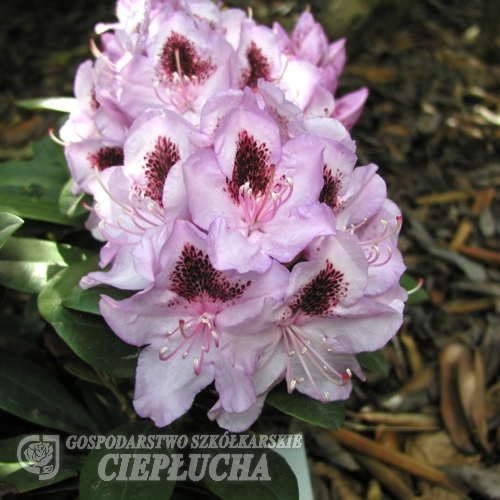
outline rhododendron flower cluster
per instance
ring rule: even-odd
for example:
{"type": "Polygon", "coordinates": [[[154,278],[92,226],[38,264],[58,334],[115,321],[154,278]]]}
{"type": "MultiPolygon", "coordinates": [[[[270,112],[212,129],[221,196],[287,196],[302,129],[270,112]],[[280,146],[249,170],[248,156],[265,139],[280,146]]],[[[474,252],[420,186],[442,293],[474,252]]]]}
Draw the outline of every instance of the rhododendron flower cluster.
{"type": "Polygon", "coordinates": [[[400,209],[387,198],[386,187],[375,165],[357,166],[356,146],[349,133],[367,97],[366,88],[337,99],[333,96],[345,61],[344,39],[331,44],[309,12],[302,13],[290,37],[277,23],[271,29],[257,24],[248,13],[203,0],[120,0],[117,6],[118,23],[97,26],[101,45],[91,44],[96,61],[83,63],[76,76],[75,89],[78,105],[61,131],[76,193],[84,190],[95,199],[87,225],[96,237],[106,242],[101,251],[101,266],[109,269],[88,274],[80,281],[83,288],[104,284],[137,292],[121,302],[102,296],[101,313],[117,335],[130,344],[143,347],[138,362],[134,403],[137,413],[164,427],[188,411],[197,393],[214,382],[219,399],[208,415],[226,429],[242,432],[258,418],[268,391],[285,379],[289,392],[297,390],[324,403],[349,397],[353,374],[364,377],[354,354],[382,348],[400,328],[406,292],[398,285],[404,266],[396,244],[401,223],[400,209]]]}

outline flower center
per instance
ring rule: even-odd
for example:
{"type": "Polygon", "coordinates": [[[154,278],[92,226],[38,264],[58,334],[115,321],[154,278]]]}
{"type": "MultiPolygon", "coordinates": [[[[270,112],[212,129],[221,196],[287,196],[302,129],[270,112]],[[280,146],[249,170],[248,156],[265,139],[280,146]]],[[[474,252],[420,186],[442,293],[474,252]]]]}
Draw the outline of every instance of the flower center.
{"type": "Polygon", "coordinates": [[[97,216],[101,219],[98,227],[101,234],[106,240],[112,243],[120,245],[132,245],[136,242],[125,242],[114,239],[111,235],[106,232],[105,226],[118,230],[118,234],[124,232],[131,235],[138,236],[142,236],[146,230],[164,223],[162,210],[155,202],[145,202],[145,193],[142,192],[138,195],[130,191],[128,198],[128,204],[121,201],[112,194],[101,178],[97,164],[94,168],[96,177],[101,186],[112,202],[116,203],[122,210],[123,214],[127,216],[128,220],[132,223],[132,227],[127,227],[123,225],[121,216],[116,217],[116,219],[111,221],[106,219],[102,214],[100,203],[96,203],[94,209],[97,216]]]}
{"type": "Polygon", "coordinates": [[[205,314],[191,319],[189,321],[179,320],[179,327],[172,331],[166,333],[167,339],[178,333],[184,338],[176,348],[170,351],[168,346],[163,347],[159,352],[159,358],[163,361],[168,361],[179,352],[184,351],[181,358],[186,359],[192,350],[196,349],[195,345],[201,344],[199,348],[199,356],[194,359],[193,366],[195,374],[198,375],[202,372],[205,354],[209,352],[213,342],[217,349],[219,346],[219,336],[213,327],[212,322],[214,320],[205,314]]]}
{"type": "Polygon", "coordinates": [[[291,178],[283,178],[282,182],[276,183],[273,187],[275,169],[275,165],[271,165],[271,169],[268,183],[266,191],[262,194],[260,193],[254,194],[249,182],[247,182],[239,188],[239,202],[243,212],[243,217],[250,231],[254,230],[271,221],[275,216],[281,206],[289,200],[293,192],[293,182],[291,178]]]}
{"type": "Polygon", "coordinates": [[[186,37],[173,31],[163,47],[160,57],[160,78],[154,85],[157,96],[164,103],[174,107],[181,113],[192,108],[192,104],[196,98],[198,86],[210,78],[216,69],[210,57],[204,60],[198,55],[195,45],[186,37]],[[160,93],[160,83],[164,92],[160,93]]]}
{"type": "Polygon", "coordinates": [[[273,164],[269,165],[270,152],[266,144],[258,141],[245,130],[239,133],[233,169],[232,180],[227,179],[225,191],[229,193],[233,200],[242,208],[243,218],[250,231],[257,229],[274,218],[280,206],[290,199],[293,191],[293,183],[291,178],[282,177],[275,183],[275,171],[277,167],[273,164]]]}

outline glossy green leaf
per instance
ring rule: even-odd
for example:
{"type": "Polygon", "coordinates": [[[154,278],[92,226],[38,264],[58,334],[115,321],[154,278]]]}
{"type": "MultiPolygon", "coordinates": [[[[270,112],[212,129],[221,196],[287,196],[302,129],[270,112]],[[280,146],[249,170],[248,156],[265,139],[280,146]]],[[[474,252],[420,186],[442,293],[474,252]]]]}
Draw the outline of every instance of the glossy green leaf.
{"type": "Polygon", "coordinates": [[[130,297],[137,292],[133,291],[123,290],[108,286],[103,285],[84,290],[77,285],[70,290],[63,302],[63,305],[71,309],[98,315],[100,315],[99,302],[102,294],[109,296],[116,300],[122,300],[130,297]]]}
{"type": "Polygon", "coordinates": [[[59,200],[55,200],[25,196],[21,196],[0,194],[0,212],[9,212],[20,217],[51,223],[71,226],[79,228],[83,228],[86,217],[82,216],[72,218],[62,214],[60,210],[59,200]]]}
{"type": "MultiPolygon", "coordinates": [[[[422,287],[415,292],[411,294],[405,304],[415,304],[423,302],[429,299],[428,294],[422,287]]],[[[418,286],[419,282],[407,274],[403,274],[400,279],[400,284],[406,291],[410,291],[415,289],[418,286]]]]}
{"type": "Polygon", "coordinates": [[[40,366],[10,352],[0,351],[0,407],[4,410],[36,424],[70,433],[96,432],[98,428],[96,423],[81,404],[71,395],[63,385],[59,383],[55,376],[40,366]]]}
{"type": "MultiPolygon", "coordinates": [[[[130,499],[139,500],[169,500],[175,486],[175,481],[167,481],[167,469],[159,470],[158,474],[159,480],[120,480],[112,479],[107,481],[102,477],[103,473],[107,476],[119,476],[122,462],[119,458],[129,454],[127,470],[122,472],[124,477],[129,478],[133,471],[134,463],[146,463],[143,472],[138,475],[150,477],[155,460],[154,455],[162,455],[167,457],[169,461],[172,451],[164,447],[149,449],[129,446],[125,449],[117,450],[113,449],[109,450],[104,447],[91,451],[82,469],[80,481],[80,500],[126,500],[130,499]],[[112,459],[105,458],[108,454],[117,454],[119,462],[115,463],[112,459]]],[[[165,433],[165,430],[161,430],[155,427],[151,421],[140,421],[117,428],[107,435],[124,436],[128,441],[132,436],[136,443],[139,435],[149,436],[149,434],[158,435],[165,433]]]]}
{"type": "Polygon", "coordinates": [[[48,241],[26,238],[11,237],[0,251],[0,284],[25,293],[38,293],[46,284],[52,275],[62,268],[67,266],[71,263],[86,261],[88,253],[64,244],[58,244],[48,241]]]}
{"type": "Polygon", "coordinates": [[[356,357],[360,365],[364,368],[368,369],[386,376],[388,375],[389,368],[386,359],[381,351],[377,351],[373,352],[365,352],[356,354],[356,357]]]}
{"type": "Polygon", "coordinates": [[[23,220],[15,215],[8,213],[0,213],[0,250],[9,238],[24,222],[23,220]]]}
{"type": "Polygon", "coordinates": [[[69,113],[74,110],[78,106],[76,98],[60,97],[42,97],[40,98],[35,98],[16,101],[16,104],[21,107],[31,110],[36,109],[44,109],[69,113]]]}
{"type": "Polygon", "coordinates": [[[139,349],[124,342],[113,333],[102,318],[93,314],[84,313],[67,308],[63,305],[63,301],[70,290],[77,285],[81,277],[97,269],[97,257],[84,262],[74,264],[60,272],[50,280],[39,295],[38,305],[42,316],[52,325],[59,335],[80,358],[100,370],[117,377],[133,377],[139,353],[139,349]]]}
{"type": "Polygon", "coordinates": [[[61,465],[59,471],[53,478],[41,481],[36,474],[24,470],[18,461],[17,456],[17,449],[21,441],[26,435],[0,440],[0,482],[9,484],[13,486],[17,492],[22,493],[42,488],[65,480],[78,475],[76,468],[64,467],[61,460],[61,465]]]}
{"type": "Polygon", "coordinates": [[[88,197],[87,202],[91,207],[92,203],[90,196],[84,192],[81,192],[75,195],[71,192],[71,187],[74,183],[73,179],[70,179],[62,189],[59,200],[59,205],[61,213],[65,216],[72,218],[84,215],[88,215],[88,210],[83,205],[84,200],[88,197]]]}
{"type": "Polygon", "coordinates": [[[253,448],[245,449],[226,449],[197,449],[197,453],[214,455],[229,454],[227,462],[222,459],[218,461],[216,471],[218,479],[207,472],[202,479],[205,485],[224,500],[299,500],[299,493],[297,479],[285,459],[270,449],[253,448]],[[232,460],[237,460],[244,468],[237,473],[238,480],[229,480],[233,464],[232,460]],[[253,476],[254,479],[250,480],[244,478],[253,476]],[[262,480],[268,476],[271,480],[262,480]],[[251,456],[246,458],[240,455],[251,456]],[[225,479],[220,480],[221,476],[225,479]]]}
{"type": "Polygon", "coordinates": [[[24,198],[36,198],[58,202],[60,191],[70,176],[63,152],[63,148],[47,137],[34,145],[34,157],[29,161],[17,160],[7,162],[0,164],[0,195],[11,195],[11,198],[23,198],[18,202],[22,205],[24,198]]]}
{"type": "Polygon", "coordinates": [[[340,429],[344,421],[345,415],[345,409],[343,401],[336,401],[328,403],[322,403],[296,391],[289,395],[284,384],[280,384],[269,393],[265,401],[285,413],[304,421],[329,429],[340,429]]]}

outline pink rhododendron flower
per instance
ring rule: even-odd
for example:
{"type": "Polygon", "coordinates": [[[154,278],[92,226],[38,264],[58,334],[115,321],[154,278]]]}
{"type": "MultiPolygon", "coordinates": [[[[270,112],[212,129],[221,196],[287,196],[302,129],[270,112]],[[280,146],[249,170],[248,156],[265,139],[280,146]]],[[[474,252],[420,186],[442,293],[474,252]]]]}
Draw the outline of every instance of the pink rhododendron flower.
{"type": "MultiPolygon", "coordinates": [[[[155,285],[119,303],[105,296],[101,302],[101,312],[108,323],[120,337],[129,343],[139,346],[147,345],[140,355],[137,371],[134,406],[139,415],[152,418],[158,426],[167,425],[189,409],[196,394],[213,381],[221,399],[222,408],[230,412],[244,412],[256,402],[255,389],[252,382],[252,371],[246,360],[253,355],[251,350],[243,350],[229,341],[232,334],[226,333],[225,324],[239,318],[243,321],[260,311],[266,298],[279,298],[290,273],[282,266],[275,262],[265,274],[251,273],[219,272],[212,265],[206,251],[206,236],[189,223],[180,221],[175,224],[171,236],[161,251],[162,271],[156,276],[155,285]]],[[[251,329],[245,332],[241,331],[237,335],[250,337],[253,333],[251,329]]]]}

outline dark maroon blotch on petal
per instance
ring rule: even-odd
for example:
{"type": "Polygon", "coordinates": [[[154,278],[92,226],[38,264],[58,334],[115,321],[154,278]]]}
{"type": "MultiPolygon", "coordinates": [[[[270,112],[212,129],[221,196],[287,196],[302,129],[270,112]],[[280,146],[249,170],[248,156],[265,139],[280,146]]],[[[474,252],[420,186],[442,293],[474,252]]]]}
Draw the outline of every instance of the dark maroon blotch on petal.
{"type": "Polygon", "coordinates": [[[159,136],[153,151],[147,153],[144,158],[145,162],[144,168],[147,179],[147,187],[144,193],[155,201],[161,206],[163,206],[162,198],[165,181],[172,166],[180,160],[179,149],[171,140],[163,136],[159,136]]]}
{"type": "Polygon", "coordinates": [[[114,166],[122,166],[124,163],[124,155],[123,148],[118,146],[113,147],[104,147],[100,149],[95,153],[89,154],[87,158],[90,163],[92,168],[97,167],[99,171],[103,171],[107,168],[114,166]]]}
{"type": "Polygon", "coordinates": [[[231,181],[227,180],[227,186],[234,201],[239,201],[239,188],[247,182],[249,183],[255,196],[264,193],[269,183],[270,170],[269,159],[270,153],[265,143],[258,142],[254,137],[249,135],[247,131],[242,131],[238,136],[232,179],[231,181]]]}
{"type": "Polygon", "coordinates": [[[179,71],[177,62],[176,51],[179,55],[180,69],[183,75],[190,79],[195,76],[200,82],[207,80],[217,68],[213,65],[210,57],[204,60],[198,56],[194,43],[188,40],[188,38],[173,31],[164,44],[160,57],[160,64],[164,73],[170,77],[179,71]]]}
{"type": "Polygon", "coordinates": [[[334,212],[336,214],[341,210],[341,204],[338,198],[338,194],[342,186],[344,174],[343,175],[338,169],[335,175],[325,163],[323,170],[323,176],[324,184],[319,197],[319,201],[328,205],[334,212]]]}
{"type": "Polygon", "coordinates": [[[207,254],[190,244],[186,244],[183,249],[180,258],[176,263],[173,270],[170,275],[170,279],[172,283],[170,289],[177,294],[190,302],[198,300],[203,300],[227,302],[238,298],[251,283],[251,280],[244,283],[232,283],[225,277],[223,273],[215,269],[212,265],[207,254]]]}
{"type": "Polygon", "coordinates": [[[295,299],[289,306],[293,314],[295,314],[300,311],[310,316],[321,316],[332,312],[331,309],[335,307],[343,297],[347,296],[348,284],[344,280],[344,274],[336,269],[329,260],[326,260],[326,267],[319,272],[310,282],[300,289],[295,299]]]}
{"type": "Polygon", "coordinates": [[[247,86],[256,92],[259,78],[263,78],[267,81],[271,81],[271,65],[267,58],[263,54],[261,49],[252,41],[248,49],[247,48],[246,56],[248,63],[248,67],[244,72],[242,78],[241,87],[242,89],[247,86]]]}

